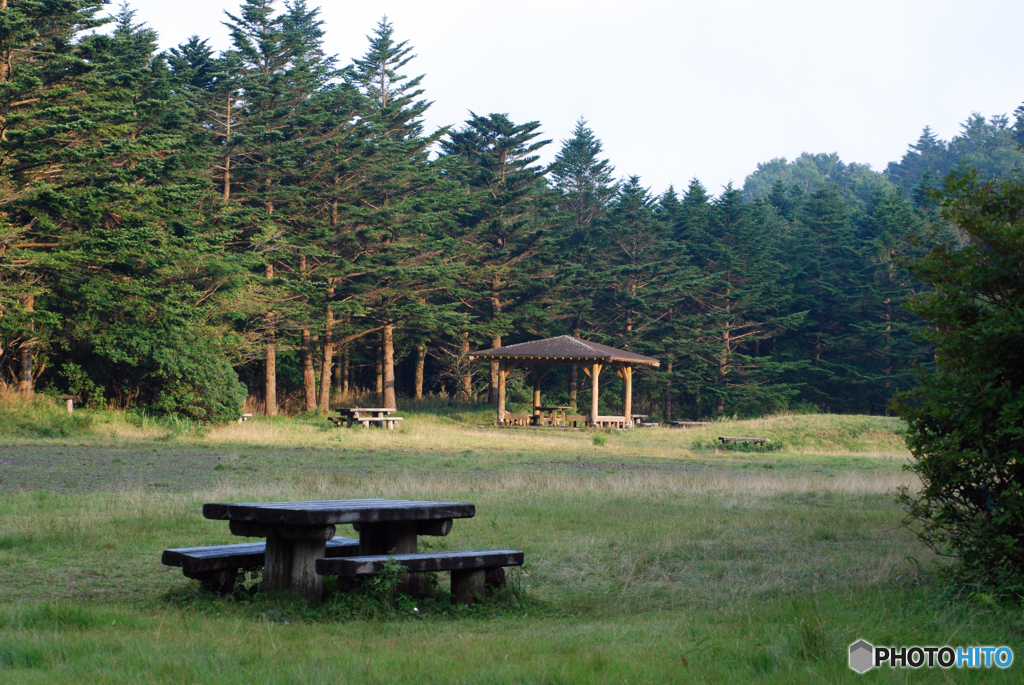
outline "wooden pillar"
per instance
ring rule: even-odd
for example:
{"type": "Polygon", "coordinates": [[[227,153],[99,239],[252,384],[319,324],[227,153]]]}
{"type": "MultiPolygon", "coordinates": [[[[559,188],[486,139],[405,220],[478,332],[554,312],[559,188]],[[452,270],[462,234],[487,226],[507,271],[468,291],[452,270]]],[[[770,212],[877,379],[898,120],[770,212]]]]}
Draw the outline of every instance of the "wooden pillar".
{"type": "Polygon", "coordinates": [[[632,367],[628,365],[623,367],[624,393],[624,413],[627,426],[631,425],[632,417],[632,367]]]}
{"type": "Polygon", "coordinates": [[[497,410],[497,423],[503,426],[504,420],[506,397],[506,372],[507,362],[501,359],[498,364],[497,410]]]}
{"type": "Polygon", "coordinates": [[[596,363],[592,365],[591,372],[592,397],[590,415],[590,421],[592,425],[596,425],[598,420],[599,410],[599,375],[603,366],[596,363]]]}
{"type": "Polygon", "coordinates": [[[537,407],[539,407],[541,403],[541,399],[540,384],[541,374],[536,366],[532,366],[531,369],[531,374],[533,377],[534,384],[533,401],[533,414],[536,415],[540,413],[537,407]]]}

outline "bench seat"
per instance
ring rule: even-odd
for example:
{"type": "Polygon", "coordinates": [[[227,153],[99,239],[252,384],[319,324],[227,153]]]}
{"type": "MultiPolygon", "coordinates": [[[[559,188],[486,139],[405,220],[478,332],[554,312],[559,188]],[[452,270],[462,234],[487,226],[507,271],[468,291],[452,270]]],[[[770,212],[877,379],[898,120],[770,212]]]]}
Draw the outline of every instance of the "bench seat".
{"type": "Polygon", "coordinates": [[[392,559],[411,573],[451,571],[451,590],[452,602],[458,604],[468,604],[484,594],[486,586],[499,587],[505,583],[504,567],[521,566],[524,562],[524,552],[515,550],[471,550],[465,551],[405,554],[356,556],[319,559],[314,563],[317,574],[338,576],[339,587],[345,587],[345,581],[354,576],[375,574],[381,571],[388,560],[392,559]]]}
{"type": "MultiPolygon", "coordinates": [[[[264,566],[265,542],[244,543],[198,547],[168,549],[163,551],[161,560],[164,565],[174,567],[181,567],[185,576],[199,581],[205,589],[225,594],[231,593],[239,569],[247,569],[258,568],[264,566]]],[[[328,558],[357,555],[359,550],[359,540],[340,536],[336,536],[326,543],[326,554],[328,558]]]]}
{"type": "Polygon", "coordinates": [[[742,437],[737,437],[719,436],[718,438],[722,443],[739,442],[747,442],[763,444],[770,443],[770,439],[764,438],[742,437]]]}

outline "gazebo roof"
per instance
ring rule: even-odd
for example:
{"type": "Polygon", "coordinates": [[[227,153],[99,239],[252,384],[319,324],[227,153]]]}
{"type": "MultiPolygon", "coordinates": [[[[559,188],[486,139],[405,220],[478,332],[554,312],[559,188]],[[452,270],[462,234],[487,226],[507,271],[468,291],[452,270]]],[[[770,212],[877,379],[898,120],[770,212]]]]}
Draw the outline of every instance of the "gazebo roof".
{"type": "Polygon", "coordinates": [[[566,363],[587,362],[613,362],[631,364],[644,364],[659,366],[659,361],[653,358],[601,344],[584,340],[566,335],[516,344],[472,353],[469,358],[528,360],[540,360],[566,363]]]}

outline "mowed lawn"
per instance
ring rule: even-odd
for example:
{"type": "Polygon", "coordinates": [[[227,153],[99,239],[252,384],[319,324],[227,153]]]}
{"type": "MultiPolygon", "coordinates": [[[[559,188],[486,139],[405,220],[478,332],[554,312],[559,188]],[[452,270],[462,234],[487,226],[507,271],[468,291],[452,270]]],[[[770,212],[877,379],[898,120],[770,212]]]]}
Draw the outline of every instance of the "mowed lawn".
{"type": "Polygon", "coordinates": [[[860,677],[847,668],[847,646],[860,637],[878,645],[1008,645],[1024,660],[1024,615],[979,596],[953,593],[935,580],[938,561],[903,527],[893,491],[915,480],[901,469],[907,458],[898,419],[813,415],[723,422],[698,430],[655,428],[626,432],[488,428],[487,410],[403,412],[405,423],[396,431],[336,429],[321,418],[260,420],[204,431],[111,413],[64,414],[26,407],[0,411],[0,683],[786,683],[891,682],[1020,683],[1024,669],[878,669],[860,677]],[[527,566],[512,575],[512,590],[478,607],[455,609],[430,600],[377,607],[332,593],[321,607],[310,608],[289,596],[213,597],[158,560],[165,547],[238,542],[223,523],[202,519],[200,506],[207,501],[359,498],[414,498],[473,502],[478,516],[456,522],[451,536],[425,540],[433,549],[512,548],[525,550],[527,566]],[[747,452],[714,450],[716,435],[752,435],[783,443],[781,452],[747,452]]]}

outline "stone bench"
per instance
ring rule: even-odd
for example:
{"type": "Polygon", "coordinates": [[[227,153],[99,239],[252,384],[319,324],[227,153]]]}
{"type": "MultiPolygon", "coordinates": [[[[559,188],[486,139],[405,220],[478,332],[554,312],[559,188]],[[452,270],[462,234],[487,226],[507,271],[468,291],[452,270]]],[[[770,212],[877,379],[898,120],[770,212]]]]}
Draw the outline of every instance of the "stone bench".
{"type": "Polygon", "coordinates": [[[408,554],[353,556],[319,559],[315,563],[316,574],[338,577],[339,587],[344,588],[346,579],[356,576],[377,574],[383,569],[388,560],[392,559],[410,573],[449,571],[451,575],[451,602],[458,604],[469,604],[484,593],[487,586],[501,587],[505,580],[504,567],[521,566],[524,562],[523,551],[509,550],[472,550],[462,551],[408,554]]]}
{"type": "MultiPolygon", "coordinates": [[[[238,571],[242,569],[263,568],[266,542],[254,542],[200,547],[180,548],[163,550],[162,563],[167,566],[181,567],[184,575],[189,578],[199,580],[203,589],[225,595],[233,590],[238,571]]],[[[329,558],[357,555],[359,551],[359,541],[348,537],[336,536],[326,543],[326,553],[329,558]]]]}

